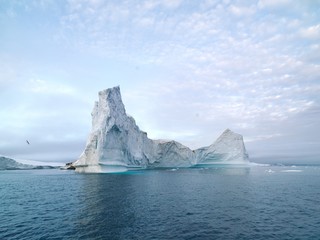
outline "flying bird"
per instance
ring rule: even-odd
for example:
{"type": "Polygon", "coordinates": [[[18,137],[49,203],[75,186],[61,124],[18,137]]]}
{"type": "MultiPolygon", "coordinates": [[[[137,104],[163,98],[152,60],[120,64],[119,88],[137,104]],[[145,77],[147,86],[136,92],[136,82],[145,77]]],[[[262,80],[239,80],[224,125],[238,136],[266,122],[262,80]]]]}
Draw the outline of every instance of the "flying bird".
{"type": "Polygon", "coordinates": [[[30,144],[28,140],[25,141],[27,142],[25,143],[30,144]]]}

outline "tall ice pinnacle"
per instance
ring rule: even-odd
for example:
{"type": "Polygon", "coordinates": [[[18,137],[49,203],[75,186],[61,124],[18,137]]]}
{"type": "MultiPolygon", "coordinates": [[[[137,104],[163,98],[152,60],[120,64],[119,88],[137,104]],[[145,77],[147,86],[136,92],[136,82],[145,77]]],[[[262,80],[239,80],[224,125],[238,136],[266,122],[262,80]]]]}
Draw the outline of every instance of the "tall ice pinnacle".
{"type": "Polygon", "coordinates": [[[228,129],[219,137],[215,143],[207,147],[201,148],[193,151],[189,148],[175,141],[168,141],[152,140],[148,138],[146,133],[140,130],[136,124],[134,119],[126,114],[125,108],[121,98],[120,87],[113,87],[99,92],[99,101],[95,103],[92,113],[92,129],[87,141],[85,149],[77,161],[73,164],[76,168],[76,172],[99,172],[124,171],[133,168],[183,167],[190,167],[198,164],[231,163],[239,163],[244,164],[248,162],[248,156],[245,149],[242,136],[233,132],[228,129]]]}

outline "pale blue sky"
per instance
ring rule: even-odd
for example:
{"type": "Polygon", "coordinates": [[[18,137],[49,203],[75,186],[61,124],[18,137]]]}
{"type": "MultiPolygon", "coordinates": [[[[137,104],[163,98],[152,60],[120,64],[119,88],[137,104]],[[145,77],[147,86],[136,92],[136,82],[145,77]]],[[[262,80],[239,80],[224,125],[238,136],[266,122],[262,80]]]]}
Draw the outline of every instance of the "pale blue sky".
{"type": "Polygon", "coordinates": [[[152,138],[174,139],[192,148],[209,145],[227,128],[242,134],[251,158],[258,161],[295,161],[320,162],[320,1],[259,0],[251,1],[190,0],[110,1],[94,0],[82,1],[42,0],[10,1],[0,0],[0,154],[16,158],[47,161],[73,161],[81,154],[91,127],[91,111],[99,90],[119,85],[127,112],[135,118],[138,125],[152,138]],[[25,139],[30,141],[31,145],[26,145],[25,139]]]}

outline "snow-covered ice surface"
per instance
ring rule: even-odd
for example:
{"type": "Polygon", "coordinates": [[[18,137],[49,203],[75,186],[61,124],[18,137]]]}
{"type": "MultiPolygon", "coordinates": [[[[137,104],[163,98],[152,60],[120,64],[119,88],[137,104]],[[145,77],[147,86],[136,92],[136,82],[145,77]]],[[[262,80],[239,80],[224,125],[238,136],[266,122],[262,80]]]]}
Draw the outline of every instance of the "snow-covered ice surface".
{"type": "Polygon", "coordinates": [[[224,164],[249,164],[248,155],[245,148],[242,136],[227,129],[222,134],[212,145],[194,150],[191,149],[175,141],[152,140],[147,137],[147,133],[140,130],[136,124],[134,119],[126,114],[125,108],[121,98],[120,87],[113,87],[99,92],[99,101],[95,103],[92,113],[92,130],[88,138],[85,150],[74,164],[77,172],[99,172],[124,171],[139,168],[169,168],[190,167],[199,165],[224,164]]]}

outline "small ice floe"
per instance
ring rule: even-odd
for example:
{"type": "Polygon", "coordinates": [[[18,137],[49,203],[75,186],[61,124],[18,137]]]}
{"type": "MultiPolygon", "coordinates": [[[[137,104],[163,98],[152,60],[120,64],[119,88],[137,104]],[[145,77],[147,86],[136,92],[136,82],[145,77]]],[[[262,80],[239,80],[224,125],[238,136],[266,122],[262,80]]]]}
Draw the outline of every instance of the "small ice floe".
{"type": "Polygon", "coordinates": [[[283,170],[280,172],[294,172],[292,173],[297,172],[302,172],[302,170],[283,170]]]}
{"type": "Polygon", "coordinates": [[[276,172],[271,169],[266,170],[265,172],[269,173],[273,173],[276,172]]]}
{"type": "Polygon", "coordinates": [[[201,171],[210,169],[207,167],[203,167],[205,168],[199,168],[200,170],[201,171]]]}
{"type": "Polygon", "coordinates": [[[270,164],[258,163],[253,162],[249,162],[248,165],[253,166],[257,166],[266,167],[270,166],[270,164]]]}
{"type": "Polygon", "coordinates": [[[176,168],[172,168],[174,169],[170,169],[169,171],[177,171],[179,169],[176,168]]]}

